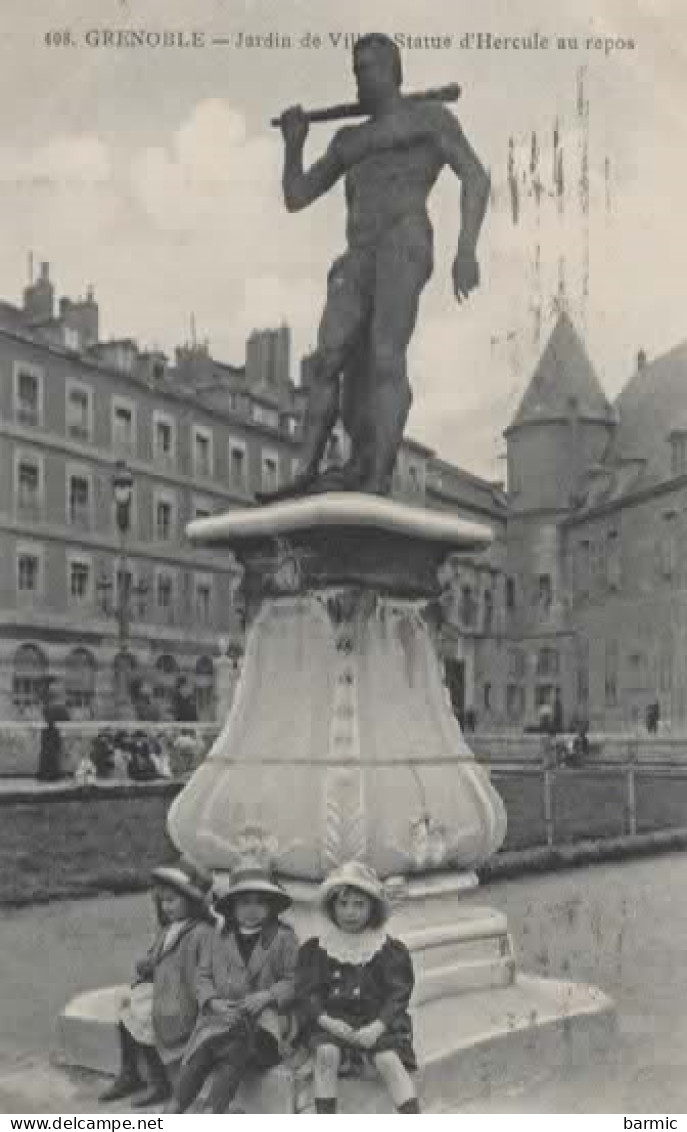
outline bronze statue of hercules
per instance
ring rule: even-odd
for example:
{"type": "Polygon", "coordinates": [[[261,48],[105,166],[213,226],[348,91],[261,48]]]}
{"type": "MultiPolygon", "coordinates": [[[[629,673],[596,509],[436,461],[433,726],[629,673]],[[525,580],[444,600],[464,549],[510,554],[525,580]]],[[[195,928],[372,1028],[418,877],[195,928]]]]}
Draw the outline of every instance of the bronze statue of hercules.
{"type": "Polygon", "coordinates": [[[454,292],[460,303],[480,284],[476,248],[489,197],[490,179],[452,113],[438,102],[402,95],[402,66],[399,48],[386,35],[370,34],[359,39],[352,54],[360,111],[369,116],[360,124],[340,128],[323,156],[305,171],[302,155],[309,130],[308,117],[300,106],[287,110],[279,119],[285,147],[283,190],[285,205],[291,213],[308,207],[344,177],[347,208],[347,250],[330,268],[325,308],[320,325],[305,420],[300,467],[291,485],[262,501],[334,489],[387,495],[412,400],[407,371],[406,353],[416,322],[420,296],[433,271],[433,234],[426,208],[428,197],[444,165],[448,165],[461,181],[461,226],[453,269],[454,292]],[[328,439],[339,417],[351,441],[350,459],[334,474],[319,471],[328,439]]]}

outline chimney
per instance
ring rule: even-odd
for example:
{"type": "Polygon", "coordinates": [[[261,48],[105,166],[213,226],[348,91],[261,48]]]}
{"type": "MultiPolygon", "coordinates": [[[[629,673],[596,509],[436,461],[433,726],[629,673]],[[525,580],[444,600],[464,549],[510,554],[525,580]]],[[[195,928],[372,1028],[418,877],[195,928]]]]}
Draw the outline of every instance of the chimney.
{"type": "Polygon", "coordinates": [[[647,352],[644,348],[640,348],[637,355],[637,371],[641,373],[647,368],[648,362],[647,352]]]}
{"type": "Polygon", "coordinates": [[[212,368],[213,364],[209,349],[209,345],[206,341],[187,344],[176,348],[175,355],[176,371],[181,381],[193,385],[201,384],[212,378],[212,368]]]}
{"type": "Polygon", "coordinates": [[[164,380],[166,373],[168,360],[165,354],[160,350],[155,349],[141,352],[138,357],[136,365],[136,373],[149,384],[153,385],[164,380]]]}
{"type": "Polygon", "coordinates": [[[92,351],[93,355],[110,368],[126,373],[133,373],[137,364],[139,352],[136,340],[125,338],[127,339],[116,339],[105,342],[98,342],[92,351]]]}
{"type": "Polygon", "coordinates": [[[23,308],[29,323],[42,323],[50,321],[54,314],[54,289],[50,279],[50,270],[48,261],[42,261],[39,278],[36,282],[32,282],[24,289],[23,298],[23,308]]]}
{"type": "Polygon", "coordinates": [[[246,376],[248,384],[261,387],[282,388],[288,385],[290,373],[291,332],[289,326],[283,325],[276,329],[254,329],[248,337],[246,345],[246,376]]]}
{"type": "Polygon", "coordinates": [[[64,326],[76,332],[82,349],[88,349],[96,345],[99,339],[99,308],[94,296],[94,289],[90,285],[85,299],[73,301],[67,297],[60,298],[60,317],[64,326]]]}

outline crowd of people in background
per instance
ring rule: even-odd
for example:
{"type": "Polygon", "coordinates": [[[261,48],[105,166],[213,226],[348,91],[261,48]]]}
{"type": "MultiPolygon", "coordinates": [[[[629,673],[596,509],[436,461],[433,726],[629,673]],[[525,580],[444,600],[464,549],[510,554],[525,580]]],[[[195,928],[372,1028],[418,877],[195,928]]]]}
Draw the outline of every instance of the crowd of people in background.
{"type": "Polygon", "coordinates": [[[140,729],[129,731],[104,728],[94,737],[90,750],[81,760],[74,773],[75,781],[81,785],[107,780],[145,782],[172,778],[173,774],[170,759],[156,734],[140,729]]]}
{"type": "MultiPolygon", "coordinates": [[[[170,762],[159,739],[149,727],[129,729],[106,727],[93,738],[90,750],[80,761],[73,773],[76,781],[82,784],[108,779],[129,779],[140,782],[173,777],[170,762]]],[[[59,725],[71,721],[71,713],[60,690],[57,677],[49,676],[44,679],[42,691],[42,710],[43,724],[40,735],[37,776],[39,782],[57,782],[71,775],[72,771],[66,767],[64,737],[59,725]]],[[[130,717],[138,724],[162,723],[162,714],[149,683],[136,677],[129,685],[130,717]]],[[[194,684],[188,676],[181,675],[176,682],[172,698],[172,721],[191,725],[199,722],[194,684]]]]}

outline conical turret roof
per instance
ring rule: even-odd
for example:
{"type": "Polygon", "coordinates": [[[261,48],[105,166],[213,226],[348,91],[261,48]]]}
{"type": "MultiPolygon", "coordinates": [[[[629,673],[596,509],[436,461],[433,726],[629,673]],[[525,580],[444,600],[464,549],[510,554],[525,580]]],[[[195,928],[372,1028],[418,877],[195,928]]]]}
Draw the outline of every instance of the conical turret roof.
{"type": "Polygon", "coordinates": [[[573,408],[583,418],[613,423],[616,419],[614,411],[606,397],[582,340],[566,311],[560,315],[523,397],[515,416],[507,431],[525,425],[547,420],[567,418],[573,408]]]}

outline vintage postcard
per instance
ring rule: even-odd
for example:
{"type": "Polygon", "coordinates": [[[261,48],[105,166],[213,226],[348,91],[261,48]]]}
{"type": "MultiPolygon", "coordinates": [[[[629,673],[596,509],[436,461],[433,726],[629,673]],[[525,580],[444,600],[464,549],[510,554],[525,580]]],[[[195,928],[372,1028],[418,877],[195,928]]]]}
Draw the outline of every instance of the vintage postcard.
{"type": "Polygon", "coordinates": [[[186,1113],[603,1113],[621,1127],[676,1128],[687,1101],[683,884],[687,879],[687,159],[687,12],[680,0],[446,3],[228,0],[4,0],[0,37],[0,997],[0,1112],[154,1118],[186,1113]]]}

